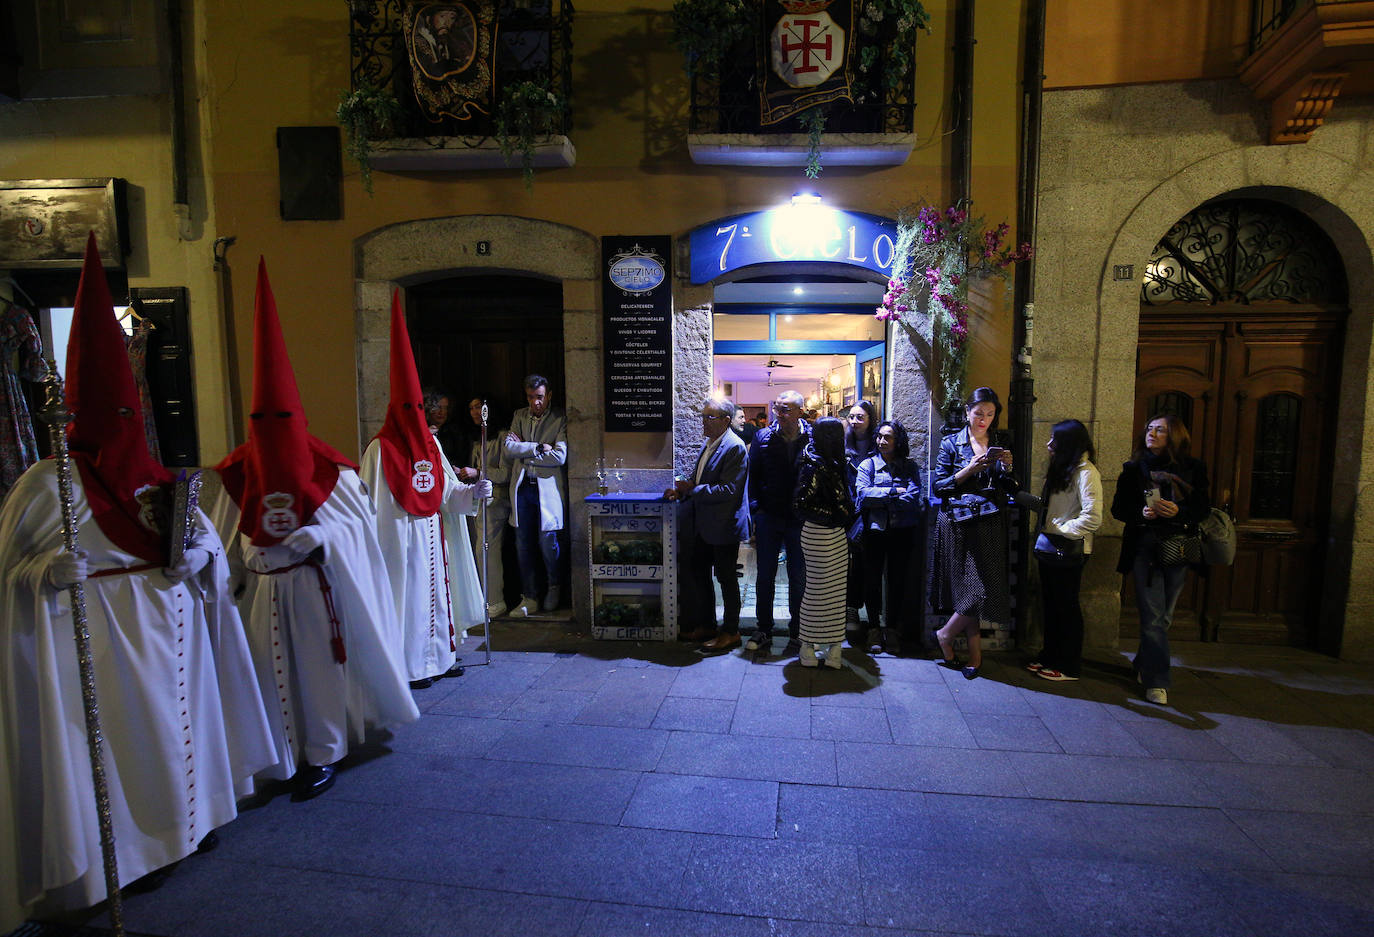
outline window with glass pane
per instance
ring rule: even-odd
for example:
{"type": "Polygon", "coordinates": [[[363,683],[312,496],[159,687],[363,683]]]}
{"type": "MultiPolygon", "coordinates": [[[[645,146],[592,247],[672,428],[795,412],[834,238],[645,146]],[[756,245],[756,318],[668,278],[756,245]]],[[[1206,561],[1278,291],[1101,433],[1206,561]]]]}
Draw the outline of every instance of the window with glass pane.
{"type": "Polygon", "coordinates": [[[1293,394],[1278,393],[1264,397],[1258,404],[1251,489],[1250,518],[1290,519],[1292,515],[1302,400],[1293,394]]]}
{"type": "Polygon", "coordinates": [[[714,313],[713,318],[713,340],[718,341],[741,340],[757,340],[766,341],[769,337],[769,315],[714,313]]]}
{"type": "Polygon", "coordinates": [[[777,339],[849,341],[865,341],[880,342],[884,340],[884,323],[876,319],[871,313],[863,314],[828,313],[812,314],[788,313],[780,309],[777,313],[777,339]]]}

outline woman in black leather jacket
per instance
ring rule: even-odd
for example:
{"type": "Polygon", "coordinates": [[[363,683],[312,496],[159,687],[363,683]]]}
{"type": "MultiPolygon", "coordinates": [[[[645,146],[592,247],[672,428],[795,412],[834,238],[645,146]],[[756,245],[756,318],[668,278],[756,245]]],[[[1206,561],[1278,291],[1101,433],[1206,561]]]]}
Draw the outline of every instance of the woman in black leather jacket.
{"type": "MultiPolygon", "coordinates": [[[[1132,460],[1123,465],[1112,504],[1111,515],[1125,524],[1118,572],[1132,574],[1139,617],[1139,648],[1132,664],[1149,702],[1167,705],[1167,689],[1171,686],[1168,630],[1190,564],[1163,565],[1157,546],[1168,536],[1196,532],[1197,524],[1211,512],[1206,465],[1190,456],[1190,434],[1177,416],[1161,415],[1149,419],[1132,460]]],[[[1206,568],[1193,564],[1200,571],[1206,568]]]]}
{"type": "Polygon", "coordinates": [[[1011,476],[1012,454],[996,428],[1002,407],[993,389],[980,386],[965,401],[967,427],[942,440],[931,484],[933,496],[944,498],[937,520],[929,603],[936,612],[952,612],[946,624],[934,633],[944,665],[955,666],[953,642],[960,633],[968,634],[969,664],[961,669],[966,679],[975,679],[982,661],[979,622],[984,620],[997,624],[1010,624],[1006,488],[1016,484],[1011,476]]]}
{"type": "Polygon", "coordinates": [[[848,568],[848,531],[854,516],[854,472],[845,456],[843,424],[837,419],[828,417],[818,420],[799,463],[794,505],[797,514],[803,521],[801,540],[806,569],[806,582],[800,609],[800,665],[815,668],[822,660],[828,668],[841,667],[841,645],[845,637],[846,579],[848,568]]]}

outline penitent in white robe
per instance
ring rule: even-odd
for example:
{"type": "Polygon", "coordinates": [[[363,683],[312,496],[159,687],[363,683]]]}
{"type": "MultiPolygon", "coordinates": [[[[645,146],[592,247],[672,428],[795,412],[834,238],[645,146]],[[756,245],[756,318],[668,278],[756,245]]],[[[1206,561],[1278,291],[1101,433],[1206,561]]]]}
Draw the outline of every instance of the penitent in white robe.
{"type": "Polygon", "coordinates": [[[403,633],[404,658],[410,681],[436,677],[448,671],[457,661],[457,648],[467,628],[485,620],[485,611],[468,529],[469,516],[476,513],[475,486],[460,482],[446,457],[440,456],[445,482],[443,506],[439,514],[422,518],[407,513],[396,501],[385,479],[378,439],[371,440],[362,460],[362,477],[370,489],[376,508],[378,538],[386,561],[395,606],[403,633]]]}
{"type": "Polygon", "coordinates": [[[324,539],[320,564],[297,565],[301,555],[283,546],[257,546],[237,528],[241,513],[231,497],[221,489],[211,514],[228,543],[229,560],[244,588],[237,603],[245,623],[277,755],[277,764],[261,777],[281,780],[291,777],[301,764],[329,765],[345,757],[350,741],[361,742],[368,727],[390,727],[414,721],[419,715],[408,686],[398,650],[399,632],[383,575],[383,563],[372,526],[372,508],[356,472],[341,468],[332,494],[315,512],[310,522],[319,527],[324,539]],[[319,578],[324,572],[347,658],[340,664],[334,656],[329,612],[319,578]]]}
{"type": "MultiPolygon", "coordinates": [[[[276,761],[242,626],[228,592],[229,569],[219,539],[200,513],[192,546],[210,551],[213,559],[197,574],[175,585],[158,569],[88,578],[84,591],[121,885],[188,856],[208,833],[236,817],[236,795],[249,792],[251,776],[276,761]]],[[[106,891],[69,592],[56,590],[45,581],[48,562],[62,544],[56,464],[44,460],[25,472],[0,509],[0,820],[0,932],[8,930],[19,907],[43,898],[43,910],[85,907],[105,899],[106,891]]],[[[145,561],[112,544],[93,520],[78,474],[73,473],[75,516],[91,573],[144,565],[145,561]]]]}

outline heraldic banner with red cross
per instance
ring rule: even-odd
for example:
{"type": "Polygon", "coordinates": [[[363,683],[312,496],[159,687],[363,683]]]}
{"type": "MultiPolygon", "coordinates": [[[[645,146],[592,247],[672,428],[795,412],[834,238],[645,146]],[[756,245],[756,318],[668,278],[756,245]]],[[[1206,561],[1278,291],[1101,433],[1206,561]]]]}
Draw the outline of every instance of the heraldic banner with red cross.
{"type": "Polygon", "coordinates": [[[855,43],[852,0],[764,0],[764,22],[770,33],[760,70],[762,77],[760,123],[766,125],[778,123],[810,107],[840,99],[853,100],[851,89],[851,65],[855,43]]]}

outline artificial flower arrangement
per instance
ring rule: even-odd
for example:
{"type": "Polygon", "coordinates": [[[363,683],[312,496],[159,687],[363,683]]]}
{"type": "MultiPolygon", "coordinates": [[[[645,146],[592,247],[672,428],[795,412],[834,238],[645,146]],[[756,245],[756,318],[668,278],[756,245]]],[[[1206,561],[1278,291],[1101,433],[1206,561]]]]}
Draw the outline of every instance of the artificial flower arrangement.
{"type": "Polygon", "coordinates": [[[995,277],[1008,280],[1014,264],[1033,256],[1030,243],[1015,246],[1007,241],[1009,226],[1005,221],[989,229],[981,217],[973,217],[969,200],[961,200],[943,209],[928,204],[899,211],[892,272],[885,297],[874,313],[879,320],[909,322],[908,316],[916,307],[916,291],[922,280],[930,293],[925,312],[930,318],[933,344],[939,351],[940,406],[944,407],[962,398],[968,351],[968,294],[970,282],[995,277]]]}

